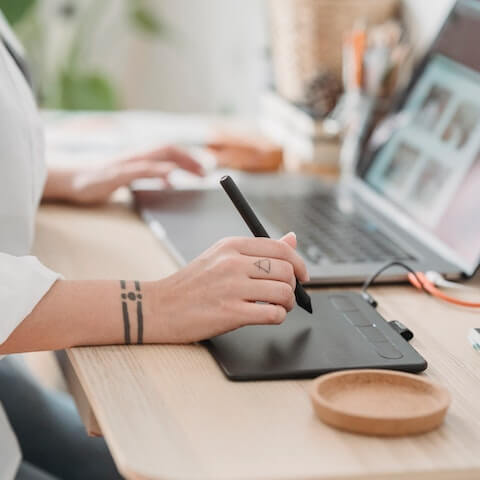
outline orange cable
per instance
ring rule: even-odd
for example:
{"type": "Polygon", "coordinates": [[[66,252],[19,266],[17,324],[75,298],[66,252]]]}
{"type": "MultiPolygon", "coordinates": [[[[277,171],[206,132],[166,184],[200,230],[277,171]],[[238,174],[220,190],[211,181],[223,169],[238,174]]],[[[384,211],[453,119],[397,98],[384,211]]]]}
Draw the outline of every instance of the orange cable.
{"type": "Polygon", "coordinates": [[[424,290],[433,296],[443,300],[449,303],[465,307],[472,308],[480,308],[480,303],[476,302],[471,302],[464,300],[459,299],[448,295],[444,293],[440,290],[428,279],[424,273],[420,272],[416,272],[418,279],[411,273],[408,274],[408,279],[415,288],[424,290]],[[419,282],[420,279],[421,285],[419,282]]]}

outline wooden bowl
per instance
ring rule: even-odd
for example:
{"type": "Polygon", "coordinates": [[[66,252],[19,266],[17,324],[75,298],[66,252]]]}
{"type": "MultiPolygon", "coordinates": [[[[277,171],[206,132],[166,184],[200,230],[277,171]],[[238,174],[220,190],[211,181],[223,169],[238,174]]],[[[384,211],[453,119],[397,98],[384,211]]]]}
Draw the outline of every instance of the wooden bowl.
{"type": "Polygon", "coordinates": [[[319,418],[328,425],[346,431],[368,435],[383,436],[398,436],[425,433],[439,427],[443,421],[451,401],[450,393],[443,387],[417,375],[385,370],[352,370],[338,372],[322,376],[314,380],[311,395],[314,408],[319,418]]]}

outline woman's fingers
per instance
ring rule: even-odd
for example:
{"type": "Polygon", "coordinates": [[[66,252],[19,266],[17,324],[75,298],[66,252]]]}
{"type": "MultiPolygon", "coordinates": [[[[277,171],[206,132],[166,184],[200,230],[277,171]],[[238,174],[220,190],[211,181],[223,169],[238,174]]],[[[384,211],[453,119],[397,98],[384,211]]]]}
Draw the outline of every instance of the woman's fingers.
{"type": "Polygon", "coordinates": [[[263,279],[279,281],[290,285],[294,290],[296,285],[296,281],[292,264],[284,260],[243,256],[243,260],[250,279],[263,279]]]}
{"type": "Polygon", "coordinates": [[[302,282],[309,281],[309,276],[304,261],[294,249],[283,240],[275,240],[267,238],[232,237],[224,240],[216,245],[220,248],[231,249],[235,250],[244,255],[255,257],[274,258],[286,261],[292,264],[296,277],[302,282]]]}
{"type": "Polygon", "coordinates": [[[139,162],[135,163],[122,165],[117,171],[112,180],[113,186],[115,189],[122,186],[126,186],[135,180],[143,178],[160,178],[165,179],[176,167],[176,165],[170,162],[157,163],[151,162],[139,162]]]}
{"type": "Polygon", "coordinates": [[[271,280],[249,280],[244,286],[239,293],[243,294],[243,298],[248,301],[257,302],[265,302],[282,306],[288,311],[292,310],[295,302],[294,289],[288,283],[271,280]]]}
{"type": "Polygon", "coordinates": [[[167,161],[175,163],[179,167],[196,175],[200,176],[204,176],[205,174],[204,170],[201,164],[196,161],[192,156],[181,150],[173,147],[167,147],[165,153],[164,153],[167,161]]]}
{"type": "Polygon", "coordinates": [[[287,315],[287,311],[282,305],[269,304],[265,303],[263,304],[251,302],[245,302],[240,310],[240,326],[248,325],[273,324],[281,324],[285,319],[287,315]]]}
{"type": "Polygon", "coordinates": [[[296,234],[293,232],[289,232],[289,233],[283,236],[280,240],[286,243],[295,250],[297,247],[297,243],[296,234]]]}
{"type": "Polygon", "coordinates": [[[137,162],[149,162],[156,164],[166,162],[173,163],[178,167],[199,176],[204,176],[205,174],[203,167],[192,156],[180,149],[170,146],[166,146],[129,159],[126,163],[133,164],[137,162]]]}

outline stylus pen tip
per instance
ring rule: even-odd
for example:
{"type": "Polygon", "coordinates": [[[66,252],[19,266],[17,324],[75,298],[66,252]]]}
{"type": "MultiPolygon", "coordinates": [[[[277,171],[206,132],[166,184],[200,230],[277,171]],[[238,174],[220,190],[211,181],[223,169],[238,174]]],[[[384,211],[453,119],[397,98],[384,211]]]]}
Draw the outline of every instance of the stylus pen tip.
{"type": "Polygon", "coordinates": [[[307,293],[304,289],[302,285],[297,281],[297,286],[295,290],[295,294],[296,300],[298,305],[308,312],[312,314],[313,312],[311,300],[310,296],[307,293]]]}
{"type": "Polygon", "coordinates": [[[301,305],[305,310],[311,314],[313,314],[313,311],[310,298],[308,298],[308,301],[303,305],[301,305]]]}

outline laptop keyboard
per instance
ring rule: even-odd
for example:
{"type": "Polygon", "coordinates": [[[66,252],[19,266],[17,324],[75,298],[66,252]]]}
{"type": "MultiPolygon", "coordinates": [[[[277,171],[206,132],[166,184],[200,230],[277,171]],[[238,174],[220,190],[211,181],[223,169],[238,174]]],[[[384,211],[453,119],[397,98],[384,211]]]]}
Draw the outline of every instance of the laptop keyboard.
{"type": "Polygon", "coordinates": [[[267,198],[254,198],[254,204],[261,214],[266,218],[282,232],[296,231],[298,238],[298,246],[301,252],[313,263],[319,264],[326,263],[350,263],[383,262],[390,260],[411,260],[412,258],[408,253],[384,234],[370,221],[364,218],[357,213],[347,214],[340,211],[333,196],[323,194],[314,194],[303,197],[279,196],[267,198]]]}

